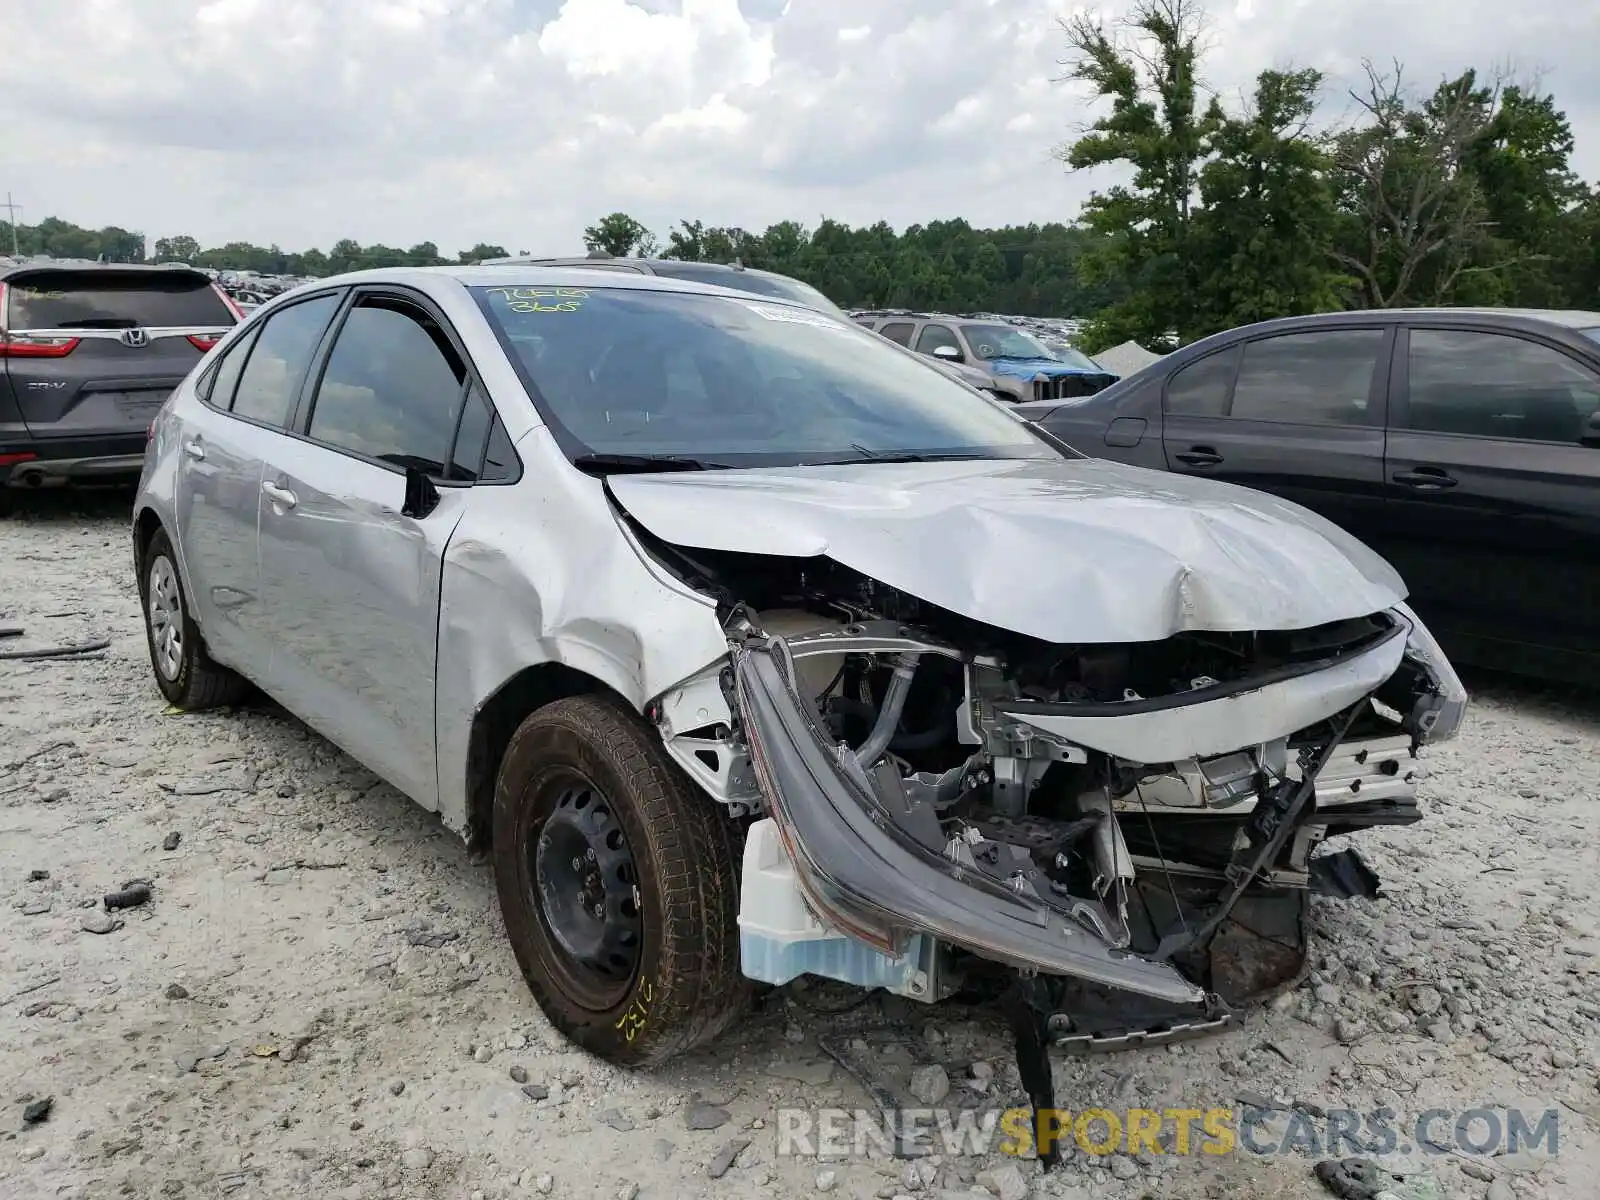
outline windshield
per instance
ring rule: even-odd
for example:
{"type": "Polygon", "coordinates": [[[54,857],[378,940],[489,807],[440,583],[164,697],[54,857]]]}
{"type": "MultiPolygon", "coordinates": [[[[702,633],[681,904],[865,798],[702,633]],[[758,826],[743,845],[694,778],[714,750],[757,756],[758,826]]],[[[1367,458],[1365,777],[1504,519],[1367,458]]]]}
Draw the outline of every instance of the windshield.
{"type": "Polygon", "coordinates": [[[1600,327],[1591,327],[1578,331],[1593,341],[1600,343],[1600,327]]]}
{"type": "Polygon", "coordinates": [[[983,360],[1002,358],[1050,358],[1055,357],[1038,339],[1018,328],[1000,324],[967,324],[961,328],[976,357],[983,360]]]}
{"type": "Polygon", "coordinates": [[[641,288],[476,287],[472,290],[568,456],[666,456],[719,467],[861,462],[884,457],[1061,458],[1020,420],[859,326],[785,304],[641,288]]]}

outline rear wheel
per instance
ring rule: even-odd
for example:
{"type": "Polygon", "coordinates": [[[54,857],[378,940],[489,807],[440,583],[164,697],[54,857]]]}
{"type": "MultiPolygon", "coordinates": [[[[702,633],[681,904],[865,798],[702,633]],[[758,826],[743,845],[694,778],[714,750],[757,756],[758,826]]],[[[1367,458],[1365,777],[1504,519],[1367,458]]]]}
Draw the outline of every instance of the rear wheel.
{"type": "Polygon", "coordinates": [[[158,530],[152,537],[143,556],[139,582],[151,662],[158,687],[170,704],[189,711],[239,702],[250,689],[245,679],[210,659],[198,629],[187,610],[175,554],[165,530],[158,530]]]}
{"type": "Polygon", "coordinates": [[[681,774],[649,727],[619,703],[597,696],[579,696],[556,702],[530,714],[511,739],[497,779],[493,834],[496,883],[509,939],[530,990],[554,1026],[585,1049],[619,1064],[651,1064],[691,1048],[721,1033],[742,1008],[750,990],[738,969],[737,878],[733,824],[681,774]]]}

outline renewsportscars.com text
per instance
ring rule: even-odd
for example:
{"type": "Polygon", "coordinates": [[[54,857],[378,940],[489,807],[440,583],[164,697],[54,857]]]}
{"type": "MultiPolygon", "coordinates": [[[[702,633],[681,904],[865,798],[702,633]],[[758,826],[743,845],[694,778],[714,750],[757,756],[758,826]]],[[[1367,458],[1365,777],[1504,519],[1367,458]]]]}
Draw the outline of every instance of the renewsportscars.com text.
{"type": "Polygon", "coordinates": [[[1412,1153],[1490,1156],[1534,1149],[1553,1156],[1559,1152],[1559,1110],[1433,1109],[1405,1118],[1391,1109],[1330,1109],[1318,1117],[1297,1109],[1240,1107],[1042,1110],[1037,1138],[1031,1111],[1020,1107],[1002,1110],[902,1109],[892,1117],[873,1109],[778,1109],[777,1154],[793,1156],[859,1156],[892,1153],[897,1146],[920,1144],[950,1156],[990,1154],[1031,1155],[1043,1145],[1064,1153],[1076,1149],[1088,1155],[1256,1155],[1381,1156],[1412,1153]]]}

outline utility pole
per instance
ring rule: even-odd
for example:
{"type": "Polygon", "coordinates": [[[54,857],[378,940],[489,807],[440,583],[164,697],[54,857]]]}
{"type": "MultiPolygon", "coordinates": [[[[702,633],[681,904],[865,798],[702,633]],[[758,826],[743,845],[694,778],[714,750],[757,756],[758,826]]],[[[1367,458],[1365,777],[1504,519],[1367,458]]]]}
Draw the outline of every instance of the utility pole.
{"type": "Polygon", "coordinates": [[[17,225],[17,213],[21,210],[21,206],[15,205],[9,190],[6,195],[6,202],[5,207],[8,212],[12,246],[12,257],[19,257],[17,225]]]}

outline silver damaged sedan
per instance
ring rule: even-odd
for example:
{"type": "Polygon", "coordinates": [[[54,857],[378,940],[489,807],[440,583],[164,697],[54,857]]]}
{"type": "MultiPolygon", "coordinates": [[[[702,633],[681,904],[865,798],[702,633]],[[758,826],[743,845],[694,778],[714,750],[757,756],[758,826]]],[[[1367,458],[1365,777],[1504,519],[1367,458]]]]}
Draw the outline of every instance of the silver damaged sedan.
{"type": "Polygon", "coordinates": [[[1309,896],[1372,896],[1379,884],[1355,851],[1324,844],[1368,827],[1415,822],[1418,752],[1459,732],[1468,697],[1386,562],[1324,520],[1267,494],[1084,458],[867,330],[798,304],[649,276],[513,265],[367,272],[316,282],[271,301],[228,335],[178,389],[154,424],[135,510],[133,550],[156,686],[180,708],[233,704],[255,686],[491,855],[509,940],[535,998],[558,1029],[592,1052],[626,1064],[652,1062],[712,1039],[738,1015],[752,987],[811,974],[931,1003],[959,991],[1009,1006],[1028,1062],[1049,1045],[1116,1046],[1214,1030],[1305,976],[1309,896]]]}

